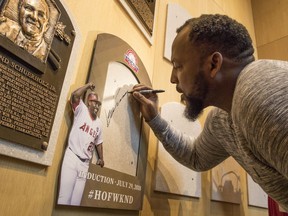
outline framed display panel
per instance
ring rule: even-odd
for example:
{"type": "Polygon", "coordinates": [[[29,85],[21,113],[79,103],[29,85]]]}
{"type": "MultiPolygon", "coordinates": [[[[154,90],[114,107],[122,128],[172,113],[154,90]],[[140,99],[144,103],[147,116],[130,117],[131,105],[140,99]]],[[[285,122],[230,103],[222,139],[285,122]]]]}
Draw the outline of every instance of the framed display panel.
{"type": "Polygon", "coordinates": [[[169,3],[167,6],[166,28],[165,37],[164,56],[167,60],[171,61],[171,52],[172,44],[176,36],[177,35],[176,30],[185,23],[185,21],[191,18],[193,18],[192,17],[186,9],[175,3],[169,3]]]}
{"type": "Polygon", "coordinates": [[[153,44],[153,38],[154,38],[153,34],[155,22],[156,13],[156,0],[118,0],[130,16],[134,22],[144,35],[148,41],[152,44],[153,44]]]}
{"type": "Polygon", "coordinates": [[[268,196],[258,184],[254,182],[250,175],[248,173],[247,176],[247,181],[248,199],[248,205],[257,207],[268,208],[268,196]]]}
{"type": "Polygon", "coordinates": [[[140,114],[139,105],[127,91],[131,90],[134,85],[141,82],[151,87],[151,83],[146,70],[142,62],[134,50],[123,40],[113,35],[104,33],[98,35],[95,42],[94,51],[89,74],[87,82],[93,82],[97,88],[95,90],[98,94],[102,102],[99,118],[101,119],[103,127],[103,143],[105,166],[102,168],[95,164],[97,159],[96,153],[89,166],[89,170],[86,174],[86,183],[81,202],[81,206],[122,209],[138,210],[142,208],[142,203],[144,187],[147,157],[148,136],[149,128],[143,121],[140,114]]]}
{"type": "MultiPolygon", "coordinates": [[[[155,184],[155,191],[163,192],[180,195],[194,197],[201,197],[201,172],[195,172],[176,161],[164,148],[161,142],[158,142],[157,161],[156,165],[155,184]]],[[[195,139],[202,131],[201,125],[199,121],[192,122],[185,118],[183,114],[185,107],[184,105],[176,102],[165,103],[161,108],[161,116],[165,119],[174,127],[195,139]]]]}
{"type": "Polygon", "coordinates": [[[69,60],[75,58],[75,48],[74,43],[76,39],[76,33],[71,20],[65,9],[59,0],[24,1],[16,0],[2,0],[0,8],[0,93],[1,97],[0,106],[0,153],[9,156],[45,165],[51,165],[53,158],[55,146],[60,126],[60,117],[64,112],[66,101],[62,98],[66,98],[69,86],[65,86],[64,83],[69,83],[74,61],[69,60]],[[35,31],[33,24],[29,24],[22,20],[30,16],[29,10],[31,8],[44,13],[42,27],[46,27],[42,32],[36,43],[28,37],[30,31],[35,31]]]}
{"type": "Polygon", "coordinates": [[[241,167],[240,166],[233,158],[230,157],[224,161],[216,167],[212,169],[212,194],[211,196],[212,200],[219,201],[227,202],[231,203],[240,204],[241,200],[241,194],[244,190],[241,190],[241,180],[240,171],[241,167]]]}

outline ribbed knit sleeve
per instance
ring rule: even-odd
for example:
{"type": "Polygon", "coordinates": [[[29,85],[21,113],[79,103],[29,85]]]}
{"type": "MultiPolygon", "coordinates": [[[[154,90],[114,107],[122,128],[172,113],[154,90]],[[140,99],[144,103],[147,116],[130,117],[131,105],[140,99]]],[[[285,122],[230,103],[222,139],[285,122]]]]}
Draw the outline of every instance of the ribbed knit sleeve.
{"type": "MultiPolygon", "coordinates": [[[[205,127],[196,140],[182,133],[167,123],[167,121],[162,118],[158,114],[152,121],[148,122],[149,125],[158,139],[160,140],[164,147],[177,161],[191,169],[195,171],[204,171],[208,170],[212,168],[224,160],[229,156],[223,147],[216,141],[208,127],[205,127]],[[217,151],[214,150],[217,149],[217,151]]],[[[190,129],[193,130],[193,128],[190,129]]]]}

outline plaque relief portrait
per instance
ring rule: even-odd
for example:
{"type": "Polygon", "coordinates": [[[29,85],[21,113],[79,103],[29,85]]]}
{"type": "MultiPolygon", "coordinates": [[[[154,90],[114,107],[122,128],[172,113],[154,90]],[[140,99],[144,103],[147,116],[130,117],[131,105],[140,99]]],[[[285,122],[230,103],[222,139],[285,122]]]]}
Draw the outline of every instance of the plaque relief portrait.
{"type": "Polygon", "coordinates": [[[71,76],[70,68],[73,61],[70,61],[70,57],[75,59],[74,43],[76,38],[76,30],[67,12],[59,0],[1,0],[0,3],[0,154],[22,159],[46,165],[51,165],[52,161],[60,125],[58,116],[64,111],[64,107],[67,102],[60,98],[66,97],[69,86],[65,83],[68,83],[71,76]]]}
{"type": "Polygon", "coordinates": [[[54,1],[52,0],[9,0],[11,1],[6,1],[4,5],[1,10],[0,23],[0,34],[5,37],[11,41],[16,45],[25,50],[30,54],[36,57],[42,61],[42,62],[46,62],[51,45],[55,30],[55,26],[59,18],[60,13],[54,1]]]}

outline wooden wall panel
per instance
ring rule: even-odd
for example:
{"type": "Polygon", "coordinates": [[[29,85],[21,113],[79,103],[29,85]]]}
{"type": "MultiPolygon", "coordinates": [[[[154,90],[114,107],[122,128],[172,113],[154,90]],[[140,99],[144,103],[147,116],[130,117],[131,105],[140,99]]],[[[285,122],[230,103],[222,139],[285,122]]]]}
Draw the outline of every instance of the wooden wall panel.
{"type": "Polygon", "coordinates": [[[252,0],[251,2],[253,13],[255,30],[255,34],[257,43],[257,47],[258,55],[259,59],[271,59],[288,60],[288,51],[287,47],[288,43],[288,0],[252,0]]]}
{"type": "Polygon", "coordinates": [[[282,38],[288,35],[288,27],[287,23],[288,17],[288,0],[251,0],[252,7],[254,20],[255,31],[257,46],[262,46],[265,44],[270,43],[274,41],[282,38]]]}
{"type": "Polygon", "coordinates": [[[288,60],[288,35],[284,37],[263,45],[258,47],[258,55],[259,59],[269,59],[288,60]]]}

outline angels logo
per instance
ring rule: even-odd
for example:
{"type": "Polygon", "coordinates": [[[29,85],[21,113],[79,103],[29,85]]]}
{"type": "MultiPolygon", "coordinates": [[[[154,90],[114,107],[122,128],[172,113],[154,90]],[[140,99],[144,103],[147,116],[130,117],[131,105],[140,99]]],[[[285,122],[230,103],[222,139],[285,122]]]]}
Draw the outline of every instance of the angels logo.
{"type": "Polygon", "coordinates": [[[139,70],[137,58],[135,52],[132,50],[130,49],[125,53],[124,58],[125,62],[127,62],[127,64],[134,70],[132,71],[138,72],[139,70]]]}

